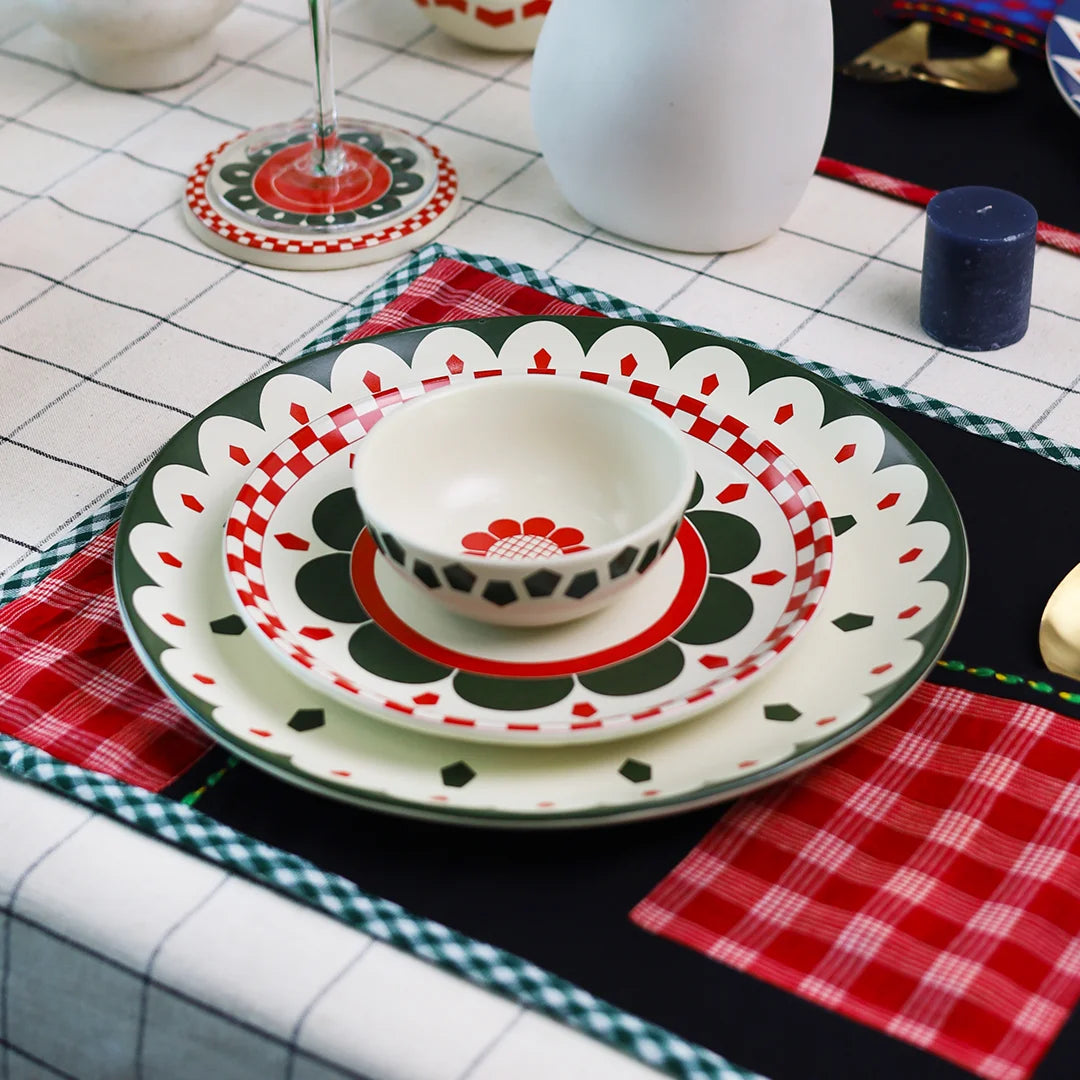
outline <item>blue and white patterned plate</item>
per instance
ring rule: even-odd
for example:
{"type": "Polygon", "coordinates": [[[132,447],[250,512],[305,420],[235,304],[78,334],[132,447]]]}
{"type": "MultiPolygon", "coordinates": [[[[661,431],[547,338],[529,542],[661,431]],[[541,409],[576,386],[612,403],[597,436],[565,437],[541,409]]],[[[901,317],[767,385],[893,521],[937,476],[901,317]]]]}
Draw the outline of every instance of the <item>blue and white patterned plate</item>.
{"type": "Polygon", "coordinates": [[[1080,116],[1080,0],[1064,0],[1048,28],[1046,38],[1046,52],[1049,68],[1056,87],[1072,110],[1080,116]]]}

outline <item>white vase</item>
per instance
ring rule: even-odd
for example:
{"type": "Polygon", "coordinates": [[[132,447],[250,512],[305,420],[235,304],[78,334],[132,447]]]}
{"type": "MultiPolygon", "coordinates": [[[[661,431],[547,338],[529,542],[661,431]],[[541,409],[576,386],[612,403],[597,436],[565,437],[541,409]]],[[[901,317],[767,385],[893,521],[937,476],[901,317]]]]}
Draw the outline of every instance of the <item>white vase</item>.
{"type": "Polygon", "coordinates": [[[616,234],[662,248],[699,252],[728,251],[754,244],[775,232],[790,216],[807,187],[823,145],[830,110],[833,64],[830,0],[555,0],[541,31],[534,56],[531,96],[533,121],[540,147],[563,197],[586,219],[616,234]]]}
{"type": "Polygon", "coordinates": [[[235,7],[239,0],[36,0],[34,7],[41,22],[65,39],[69,61],[79,75],[91,82],[111,88],[130,90],[154,90],[176,85],[192,79],[211,64],[216,54],[211,31],[235,7]]]}

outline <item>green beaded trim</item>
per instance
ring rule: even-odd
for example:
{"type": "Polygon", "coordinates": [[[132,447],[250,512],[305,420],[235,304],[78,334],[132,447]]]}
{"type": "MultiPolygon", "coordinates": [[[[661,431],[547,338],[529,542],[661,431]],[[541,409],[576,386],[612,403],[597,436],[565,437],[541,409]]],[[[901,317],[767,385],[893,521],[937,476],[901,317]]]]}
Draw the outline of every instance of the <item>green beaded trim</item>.
{"type": "Polygon", "coordinates": [[[238,759],[231,755],[224,766],[208,776],[200,787],[183,796],[179,801],[189,806],[194,806],[207,790],[215,785],[238,764],[238,759]]]}
{"type": "Polygon", "coordinates": [[[1054,687],[1045,682],[1027,679],[1022,676],[998,672],[991,667],[971,667],[959,660],[939,660],[936,665],[952,672],[962,672],[980,678],[992,678],[1006,685],[1025,685],[1036,692],[1043,694],[1055,694],[1063,700],[1073,704],[1080,704],[1080,694],[1067,691],[1056,691],[1054,687]]]}

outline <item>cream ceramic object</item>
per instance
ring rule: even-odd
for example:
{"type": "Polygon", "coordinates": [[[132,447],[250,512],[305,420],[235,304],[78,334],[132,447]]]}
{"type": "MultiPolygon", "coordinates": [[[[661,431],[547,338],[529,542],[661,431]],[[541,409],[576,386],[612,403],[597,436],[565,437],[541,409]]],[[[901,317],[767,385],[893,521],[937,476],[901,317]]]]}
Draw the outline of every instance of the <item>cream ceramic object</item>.
{"type": "Polygon", "coordinates": [[[1080,566],[1076,566],[1064,577],[1052,594],[1047,603],[1040,622],[1039,639],[1040,652],[1047,669],[1074,679],[1080,679],[1080,566]]]}
{"type": "Polygon", "coordinates": [[[654,566],[674,538],[694,485],[694,470],[681,433],[660,411],[638,398],[583,379],[514,377],[481,380],[413,398],[382,417],[358,448],[353,478],[357,499],[376,544],[392,566],[427,597],[475,620],[510,626],[542,626],[575,619],[604,607],[654,566]]]}
{"type": "Polygon", "coordinates": [[[496,0],[421,0],[414,0],[431,22],[442,31],[470,45],[491,50],[515,52],[530,52],[535,46],[551,0],[515,0],[508,2],[496,0]]]}
{"type": "Polygon", "coordinates": [[[556,183],[568,202],[589,221],[622,236],[666,249],[709,252],[728,251],[752,245],[774,233],[792,213],[808,185],[822,148],[830,111],[833,66],[830,0],[558,0],[548,16],[536,47],[531,84],[531,106],[536,137],[556,183]]]}
{"type": "Polygon", "coordinates": [[[209,66],[215,56],[212,30],[236,7],[238,0],[36,0],[35,11],[42,23],[66,40],[69,59],[76,72],[88,81],[111,88],[129,90],[152,90],[177,85],[193,78],[209,66]]]}

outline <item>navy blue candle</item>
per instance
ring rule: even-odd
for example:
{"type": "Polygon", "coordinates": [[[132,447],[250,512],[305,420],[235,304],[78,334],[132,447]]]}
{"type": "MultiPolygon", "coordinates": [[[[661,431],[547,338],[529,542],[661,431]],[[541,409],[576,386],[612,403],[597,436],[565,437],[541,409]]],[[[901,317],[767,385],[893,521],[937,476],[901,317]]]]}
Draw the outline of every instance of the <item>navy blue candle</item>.
{"type": "Polygon", "coordinates": [[[920,319],[925,332],[946,346],[972,351],[998,349],[1020,340],[1028,328],[1037,222],[1037,211],[1028,201],[1013,193],[991,187],[967,186],[941,191],[928,203],[921,292],[920,319]]]}

